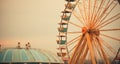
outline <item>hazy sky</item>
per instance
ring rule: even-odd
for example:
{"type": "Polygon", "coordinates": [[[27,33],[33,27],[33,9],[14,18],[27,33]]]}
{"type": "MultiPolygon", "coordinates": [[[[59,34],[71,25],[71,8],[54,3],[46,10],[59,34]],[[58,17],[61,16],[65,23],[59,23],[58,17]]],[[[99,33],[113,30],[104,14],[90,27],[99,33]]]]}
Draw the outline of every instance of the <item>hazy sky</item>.
{"type": "MultiPolygon", "coordinates": [[[[30,42],[32,46],[32,48],[41,48],[46,49],[57,52],[56,48],[59,46],[56,43],[56,41],[57,37],[56,37],[58,33],[57,28],[60,26],[56,23],[60,22],[61,11],[64,9],[65,0],[0,0],[0,42],[3,46],[4,47],[15,47],[17,46],[17,42],[21,42],[23,48],[27,42],[30,42]]],[[[120,37],[120,34],[118,33],[112,33],[112,35],[116,34],[117,35],[120,37]]],[[[116,25],[120,26],[119,23],[116,23],[116,25]]],[[[108,26],[110,27],[114,27],[115,25],[114,23],[114,26],[108,26]]],[[[118,9],[120,10],[119,7],[118,9]]],[[[118,46],[119,47],[120,43],[118,46]]],[[[109,33],[108,34],[109,36],[109,33]]]]}
{"type": "Polygon", "coordinates": [[[22,45],[22,47],[25,47],[25,44],[29,41],[31,44],[33,48],[42,48],[50,50],[56,50],[57,46],[56,41],[57,37],[56,37],[58,33],[57,30],[58,24],[57,24],[60,20],[61,12],[64,8],[65,1],[63,0],[0,0],[0,40],[2,45],[5,45],[2,47],[15,47],[17,46],[17,42],[20,41],[22,45]]]}

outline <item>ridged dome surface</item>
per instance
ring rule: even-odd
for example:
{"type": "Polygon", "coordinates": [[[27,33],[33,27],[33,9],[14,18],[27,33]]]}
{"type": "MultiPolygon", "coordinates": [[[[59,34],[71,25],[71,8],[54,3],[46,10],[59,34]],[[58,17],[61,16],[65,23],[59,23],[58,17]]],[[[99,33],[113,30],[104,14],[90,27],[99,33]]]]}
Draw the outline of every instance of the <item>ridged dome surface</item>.
{"type": "Polygon", "coordinates": [[[57,63],[59,63],[57,64],[62,63],[63,63],[61,59],[55,54],[52,53],[52,52],[40,49],[35,49],[31,48],[33,49],[29,49],[21,48],[22,49],[14,48],[8,48],[6,49],[1,49],[0,52],[0,63],[17,63],[15,64],[22,63],[28,63],[26,64],[31,63],[29,64],[34,63],[32,64],[37,63],[54,63],[52,64],[57,63]]]}

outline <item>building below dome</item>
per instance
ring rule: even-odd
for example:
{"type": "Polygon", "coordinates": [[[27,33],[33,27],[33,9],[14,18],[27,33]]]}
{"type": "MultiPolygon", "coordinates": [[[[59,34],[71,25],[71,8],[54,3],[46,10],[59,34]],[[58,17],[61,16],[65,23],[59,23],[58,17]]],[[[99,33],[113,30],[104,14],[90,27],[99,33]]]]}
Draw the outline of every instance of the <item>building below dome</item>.
{"type": "Polygon", "coordinates": [[[0,52],[0,64],[63,64],[63,62],[57,55],[52,53],[52,52],[40,49],[36,49],[32,48],[28,49],[24,48],[8,48],[4,49],[1,49],[0,52]]]}

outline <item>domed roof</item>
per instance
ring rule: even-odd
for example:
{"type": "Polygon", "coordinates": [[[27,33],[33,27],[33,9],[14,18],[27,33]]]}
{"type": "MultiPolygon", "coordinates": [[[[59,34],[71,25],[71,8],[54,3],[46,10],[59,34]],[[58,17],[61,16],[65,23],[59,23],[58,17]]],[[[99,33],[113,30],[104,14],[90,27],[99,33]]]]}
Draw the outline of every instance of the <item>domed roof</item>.
{"type": "Polygon", "coordinates": [[[4,49],[0,50],[0,63],[17,63],[15,64],[20,63],[27,63],[34,62],[38,63],[36,62],[41,63],[59,63],[57,64],[62,63],[63,63],[61,59],[60,60],[58,56],[55,56],[57,55],[52,53],[52,52],[44,50],[38,49],[29,48],[31,49],[20,48],[22,49],[14,48],[6,48],[8,49],[4,49]]]}

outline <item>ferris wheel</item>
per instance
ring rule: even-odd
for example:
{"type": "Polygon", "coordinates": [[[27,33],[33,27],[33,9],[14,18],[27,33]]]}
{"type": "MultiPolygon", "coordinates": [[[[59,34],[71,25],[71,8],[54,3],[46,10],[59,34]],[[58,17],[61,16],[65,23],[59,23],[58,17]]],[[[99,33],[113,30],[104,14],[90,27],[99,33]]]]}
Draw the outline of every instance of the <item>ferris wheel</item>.
{"type": "Polygon", "coordinates": [[[88,62],[90,64],[97,64],[102,63],[107,64],[111,64],[111,62],[113,58],[116,55],[117,51],[120,47],[120,6],[118,1],[116,0],[66,0],[65,7],[66,8],[62,11],[61,20],[59,24],[58,31],[59,33],[57,43],[59,46],[58,51],[59,49],[58,56],[59,56],[64,60],[68,61],[68,64],[84,64],[88,62]]]}

